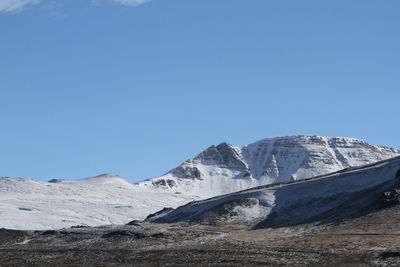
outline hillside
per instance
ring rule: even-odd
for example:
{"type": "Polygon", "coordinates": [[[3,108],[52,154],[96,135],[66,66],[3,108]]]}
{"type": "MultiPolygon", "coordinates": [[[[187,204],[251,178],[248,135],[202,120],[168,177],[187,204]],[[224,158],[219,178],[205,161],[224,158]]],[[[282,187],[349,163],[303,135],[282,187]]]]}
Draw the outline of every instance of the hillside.
{"type": "Polygon", "coordinates": [[[364,214],[376,208],[378,204],[382,204],[384,193],[400,186],[400,156],[391,159],[360,167],[346,169],[335,173],[308,179],[258,187],[209,199],[192,202],[173,211],[148,219],[148,221],[165,223],[182,222],[180,221],[208,224],[220,224],[236,222],[253,224],[255,228],[292,226],[316,221],[326,223],[348,218],[353,218],[364,214]]]}
{"type": "Polygon", "coordinates": [[[0,228],[19,229],[56,229],[78,225],[87,225],[92,226],[110,224],[124,224],[134,219],[144,219],[148,214],[169,206],[176,207],[193,200],[190,196],[169,193],[143,192],[138,190],[137,186],[118,176],[110,175],[102,175],[96,177],[78,180],[52,180],[50,183],[18,178],[0,178],[0,228]]]}

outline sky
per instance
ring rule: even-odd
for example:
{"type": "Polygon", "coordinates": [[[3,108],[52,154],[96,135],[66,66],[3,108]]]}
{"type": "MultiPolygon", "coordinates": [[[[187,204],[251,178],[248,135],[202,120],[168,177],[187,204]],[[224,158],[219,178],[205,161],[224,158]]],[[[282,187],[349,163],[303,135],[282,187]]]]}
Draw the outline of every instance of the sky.
{"type": "Polygon", "coordinates": [[[75,179],[107,173],[116,173],[134,182],[162,175],[211,145],[226,142],[236,145],[245,145],[267,137],[301,134],[354,137],[373,144],[400,148],[400,118],[400,1],[396,0],[247,0],[56,0],[0,0],[0,176],[21,177],[46,181],[55,178],[75,179]]]}

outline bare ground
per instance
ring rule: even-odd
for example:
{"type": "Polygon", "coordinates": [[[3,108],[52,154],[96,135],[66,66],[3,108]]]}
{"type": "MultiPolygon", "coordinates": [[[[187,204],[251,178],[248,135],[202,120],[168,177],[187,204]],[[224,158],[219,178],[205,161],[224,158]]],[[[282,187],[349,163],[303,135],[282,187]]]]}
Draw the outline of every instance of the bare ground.
{"type": "Polygon", "coordinates": [[[251,230],[251,225],[232,224],[212,226],[180,224],[154,224],[142,223],[126,226],[108,226],[92,228],[76,228],[53,231],[18,231],[0,230],[0,266],[217,266],[322,266],[400,266],[400,205],[393,206],[356,219],[345,221],[337,224],[321,225],[312,224],[289,227],[251,230]]]}

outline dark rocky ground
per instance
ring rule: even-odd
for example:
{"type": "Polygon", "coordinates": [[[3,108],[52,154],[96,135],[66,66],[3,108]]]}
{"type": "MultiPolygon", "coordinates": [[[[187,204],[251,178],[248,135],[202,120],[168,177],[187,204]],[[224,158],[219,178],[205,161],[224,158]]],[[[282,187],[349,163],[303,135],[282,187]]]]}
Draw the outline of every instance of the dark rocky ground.
{"type": "Polygon", "coordinates": [[[136,223],[124,226],[108,226],[92,228],[75,228],[52,231],[20,231],[0,230],[0,266],[217,266],[266,266],[270,265],[309,266],[400,266],[400,205],[395,205],[369,214],[365,216],[335,224],[323,225],[310,224],[290,227],[251,230],[251,225],[231,224],[209,226],[205,225],[136,223]]]}

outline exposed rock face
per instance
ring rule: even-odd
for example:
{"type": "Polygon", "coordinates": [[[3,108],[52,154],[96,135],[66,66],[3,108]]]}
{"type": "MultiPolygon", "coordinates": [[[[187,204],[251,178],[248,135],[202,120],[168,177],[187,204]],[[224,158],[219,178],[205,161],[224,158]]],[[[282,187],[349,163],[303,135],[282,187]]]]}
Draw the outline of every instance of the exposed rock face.
{"type": "Polygon", "coordinates": [[[179,167],[173,170],[172,172],[174,176],[187,179],[201,179],[202,174],[201,173],[196,167],[184,166],[179,166],[179,167]]]}
{"type": "Polygon", "coordinates": [[[380,161],[400,155],[400,150],[391,148],[370,145],[365,142],[351,138],[327,137],[301,135],[297,136],[278,137],[266,139],[241,147],[236,147],[225,143],[207,148],[192,160],[188,160],[178,167],[165,175],[155,179],[151,179],[152,183],[142,183],[152,190],[188,193],[204,197],[209,197],[241,190],[256,186],[280,182],[302,179],[334,172],[346,168],[360,166],[380,161]]]}
{"type": "Polygon", "coordinates": [[[217,164],[221,166],[235,168],[248,168],[245,162],[240,153],[240,149],[234,147],[226,143],[222,143],[216,147],[212,146],[194,158],[193,162],[200,162],[204,164],[217,164]]]}
{"type": "Polygon", "coordinates": [[[63,179],[52,179],[47,182],[51,183],[60,183],[64,181],[63,179]]]}
{"type": "Polygon", "coordinates": [[[389,207],[391,206],[400,204],[400,189],[399,187],[397,188],[393,188],[392,190],[385,192],[380,200],[380,204],[384,207],[389,207]]]}

